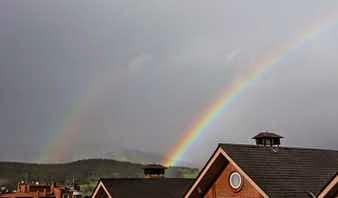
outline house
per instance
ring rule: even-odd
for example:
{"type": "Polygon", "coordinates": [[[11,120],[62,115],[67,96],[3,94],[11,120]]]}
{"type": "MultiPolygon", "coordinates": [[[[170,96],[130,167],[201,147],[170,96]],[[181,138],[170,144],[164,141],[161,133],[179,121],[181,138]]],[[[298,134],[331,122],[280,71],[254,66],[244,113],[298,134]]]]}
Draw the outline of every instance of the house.
{"type": "Polygon", "coordinates": [[[172,198],[183,197],[184,194],[189,188],[193,183],[193,179],[175,178],[165,178],[164,175],[166,168],[160,165],[156,164],[151,164],[144,167],[144,178],[114,178],[100,179],[92,195],[92,198],[133,198],[137,197],[158,198],[172,198]]]}
{"type": "Polygon", "coordinates": [[[23,181],[19,183],[18,183],[16,192],[0,194],[0,198],[81,198],[81,194],[79,190],[80,189],[76,189],[65,187],[55,185],[57,184],[49,185],[45,184],[41,184],[37,182],[30,184],[27,183],[23,181]]]}
{"type": "Polygon", "coordinates": [[[280,145],[283,137],[270,132],[263,132],[253,137],[256,143],[252,145],[236,144],[219,144],[217,148],[198,175],[194,180],[189,179],[169,178],[164,178],[165,167],[155,164],[149,165],[144,168],[144,178],[100,179],[92,195],[92,198],[116,198],[145,197],[150,198],[154,197],[169,198],[179,197],[190,198],[229,198],[233,197],[256,198],[283,198],[287,197],[296,198],[338,198],[338,151],[320,149],[285,147],[280,145]]]}
{"type": "Polygon", "coordinates": [[[337,174],[338,168],[338,151],[318,149],[282,147],[280,143],[281,136],[270,132],[263,132],[254,137],[257,145],[226,144],[220,144],[199,174],[194,182],[184,195],[185,198],[198,198],[203,197],[207,198],[230,197],[263,198],[270,197],[275,198],[290,197],[294,198],[313,197],[327,198],[332,197],[338,197],[338,178],[337,174]]]}

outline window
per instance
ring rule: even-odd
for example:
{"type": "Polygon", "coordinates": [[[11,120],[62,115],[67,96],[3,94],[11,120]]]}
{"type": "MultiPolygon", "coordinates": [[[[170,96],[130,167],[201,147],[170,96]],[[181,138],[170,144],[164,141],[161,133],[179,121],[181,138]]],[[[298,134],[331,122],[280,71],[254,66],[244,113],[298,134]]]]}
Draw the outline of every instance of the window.
{"type": "Polygon", "coordinates": [[[235,190],[240,190],[240,189],[242,186],[242,179],[241,175],[237,172],[232,172],[229,178],[229,180],[230,186],[235,190]]]}

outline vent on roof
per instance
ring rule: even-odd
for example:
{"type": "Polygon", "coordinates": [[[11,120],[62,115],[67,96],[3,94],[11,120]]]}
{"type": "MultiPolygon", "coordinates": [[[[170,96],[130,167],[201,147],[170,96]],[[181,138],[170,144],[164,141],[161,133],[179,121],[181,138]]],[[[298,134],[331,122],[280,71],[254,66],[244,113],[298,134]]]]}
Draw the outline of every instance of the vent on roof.
{"type": "Polygon", "coordinates": [[[271,147],[275,146],[279,147],[280,143],[280,139],[284,137],[281,136],[276,134],[269,131],[263,131],[265,132],[261,132],[252,138],[256,140],[256,145],[260,146],[264,146],[271,147]]]}
{"type": "Polygon", "coordinates": [[[167,168],[159,164],[150,164],[146,165],[143,169],[144,169],[144,177],[147,178],[163,178],[165,173],[165,171],[167,168]]]}

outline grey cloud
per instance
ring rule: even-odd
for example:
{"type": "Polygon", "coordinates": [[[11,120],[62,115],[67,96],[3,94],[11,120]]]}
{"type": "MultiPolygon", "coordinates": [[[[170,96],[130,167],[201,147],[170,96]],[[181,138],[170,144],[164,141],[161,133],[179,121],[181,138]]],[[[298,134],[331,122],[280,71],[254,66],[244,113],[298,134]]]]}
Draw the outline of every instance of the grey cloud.
{"type": "MultiPolygon", "coordinates": [[[[157,1],[109,0],[93,1],[66,0],[54,1],[33,0],[29,1],[3,0],[0,4],[0,120],[1,131],[0,149],[11,147],[8,153],[0,153],[0,160],[14,160],[35,161],[50,142],[67,124],[65,117],[79,103],[83,103],[79,112],[73,112],[74,116],[81,114],[78,136],[66,160],[78,159],[84,156],[95,156],[121,147],[164,154],[172,147],[208,104],[212,103],[231,82],[250,70],[257,57],[292,39],[326,13],[337,11],[338,6],[336,1],[260,1],[157,1]]],[[[337,28],[334,27],[296,49],[243,92],[239,98],[230,105],[191,148],[186,156],[188,162],[199,164],[208,157],[209,153],[219,141],[248,143],[248,139],[261,129],[272,128],[286,136],[285,144],[297,146],[313,146],[336,148],[337,86],[337,28]],[[201,151],[201,155],[193,155],[196,150],[201,151]]]]}

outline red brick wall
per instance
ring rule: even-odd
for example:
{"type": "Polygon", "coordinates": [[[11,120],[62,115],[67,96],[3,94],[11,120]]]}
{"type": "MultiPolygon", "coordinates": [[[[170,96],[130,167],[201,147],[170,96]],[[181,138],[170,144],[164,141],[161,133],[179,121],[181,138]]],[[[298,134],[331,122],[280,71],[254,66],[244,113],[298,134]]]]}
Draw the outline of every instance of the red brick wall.
{"type": "Polygon", "coordinates": [[[232,189],[229,183],[229,177],[232,172],[236,171],[235,167],[233,165],[229,164],[223,171],[220,175],[219,177],[213,185],[205,196],[205,198],[235,198],[243,197],[246,198],[262,198],[263,196],[262,197],[258,191],[242,176],[242,180],[243,184],[240,191],[236,192],[232,189]]]}
{"type": "Polygon", "coordinates": [[[63,193],[64,193],[62,189],[58,187],[54,187],[53,189],[53,193],[55,197],[56,198],[62,198],[63,193]]]}

